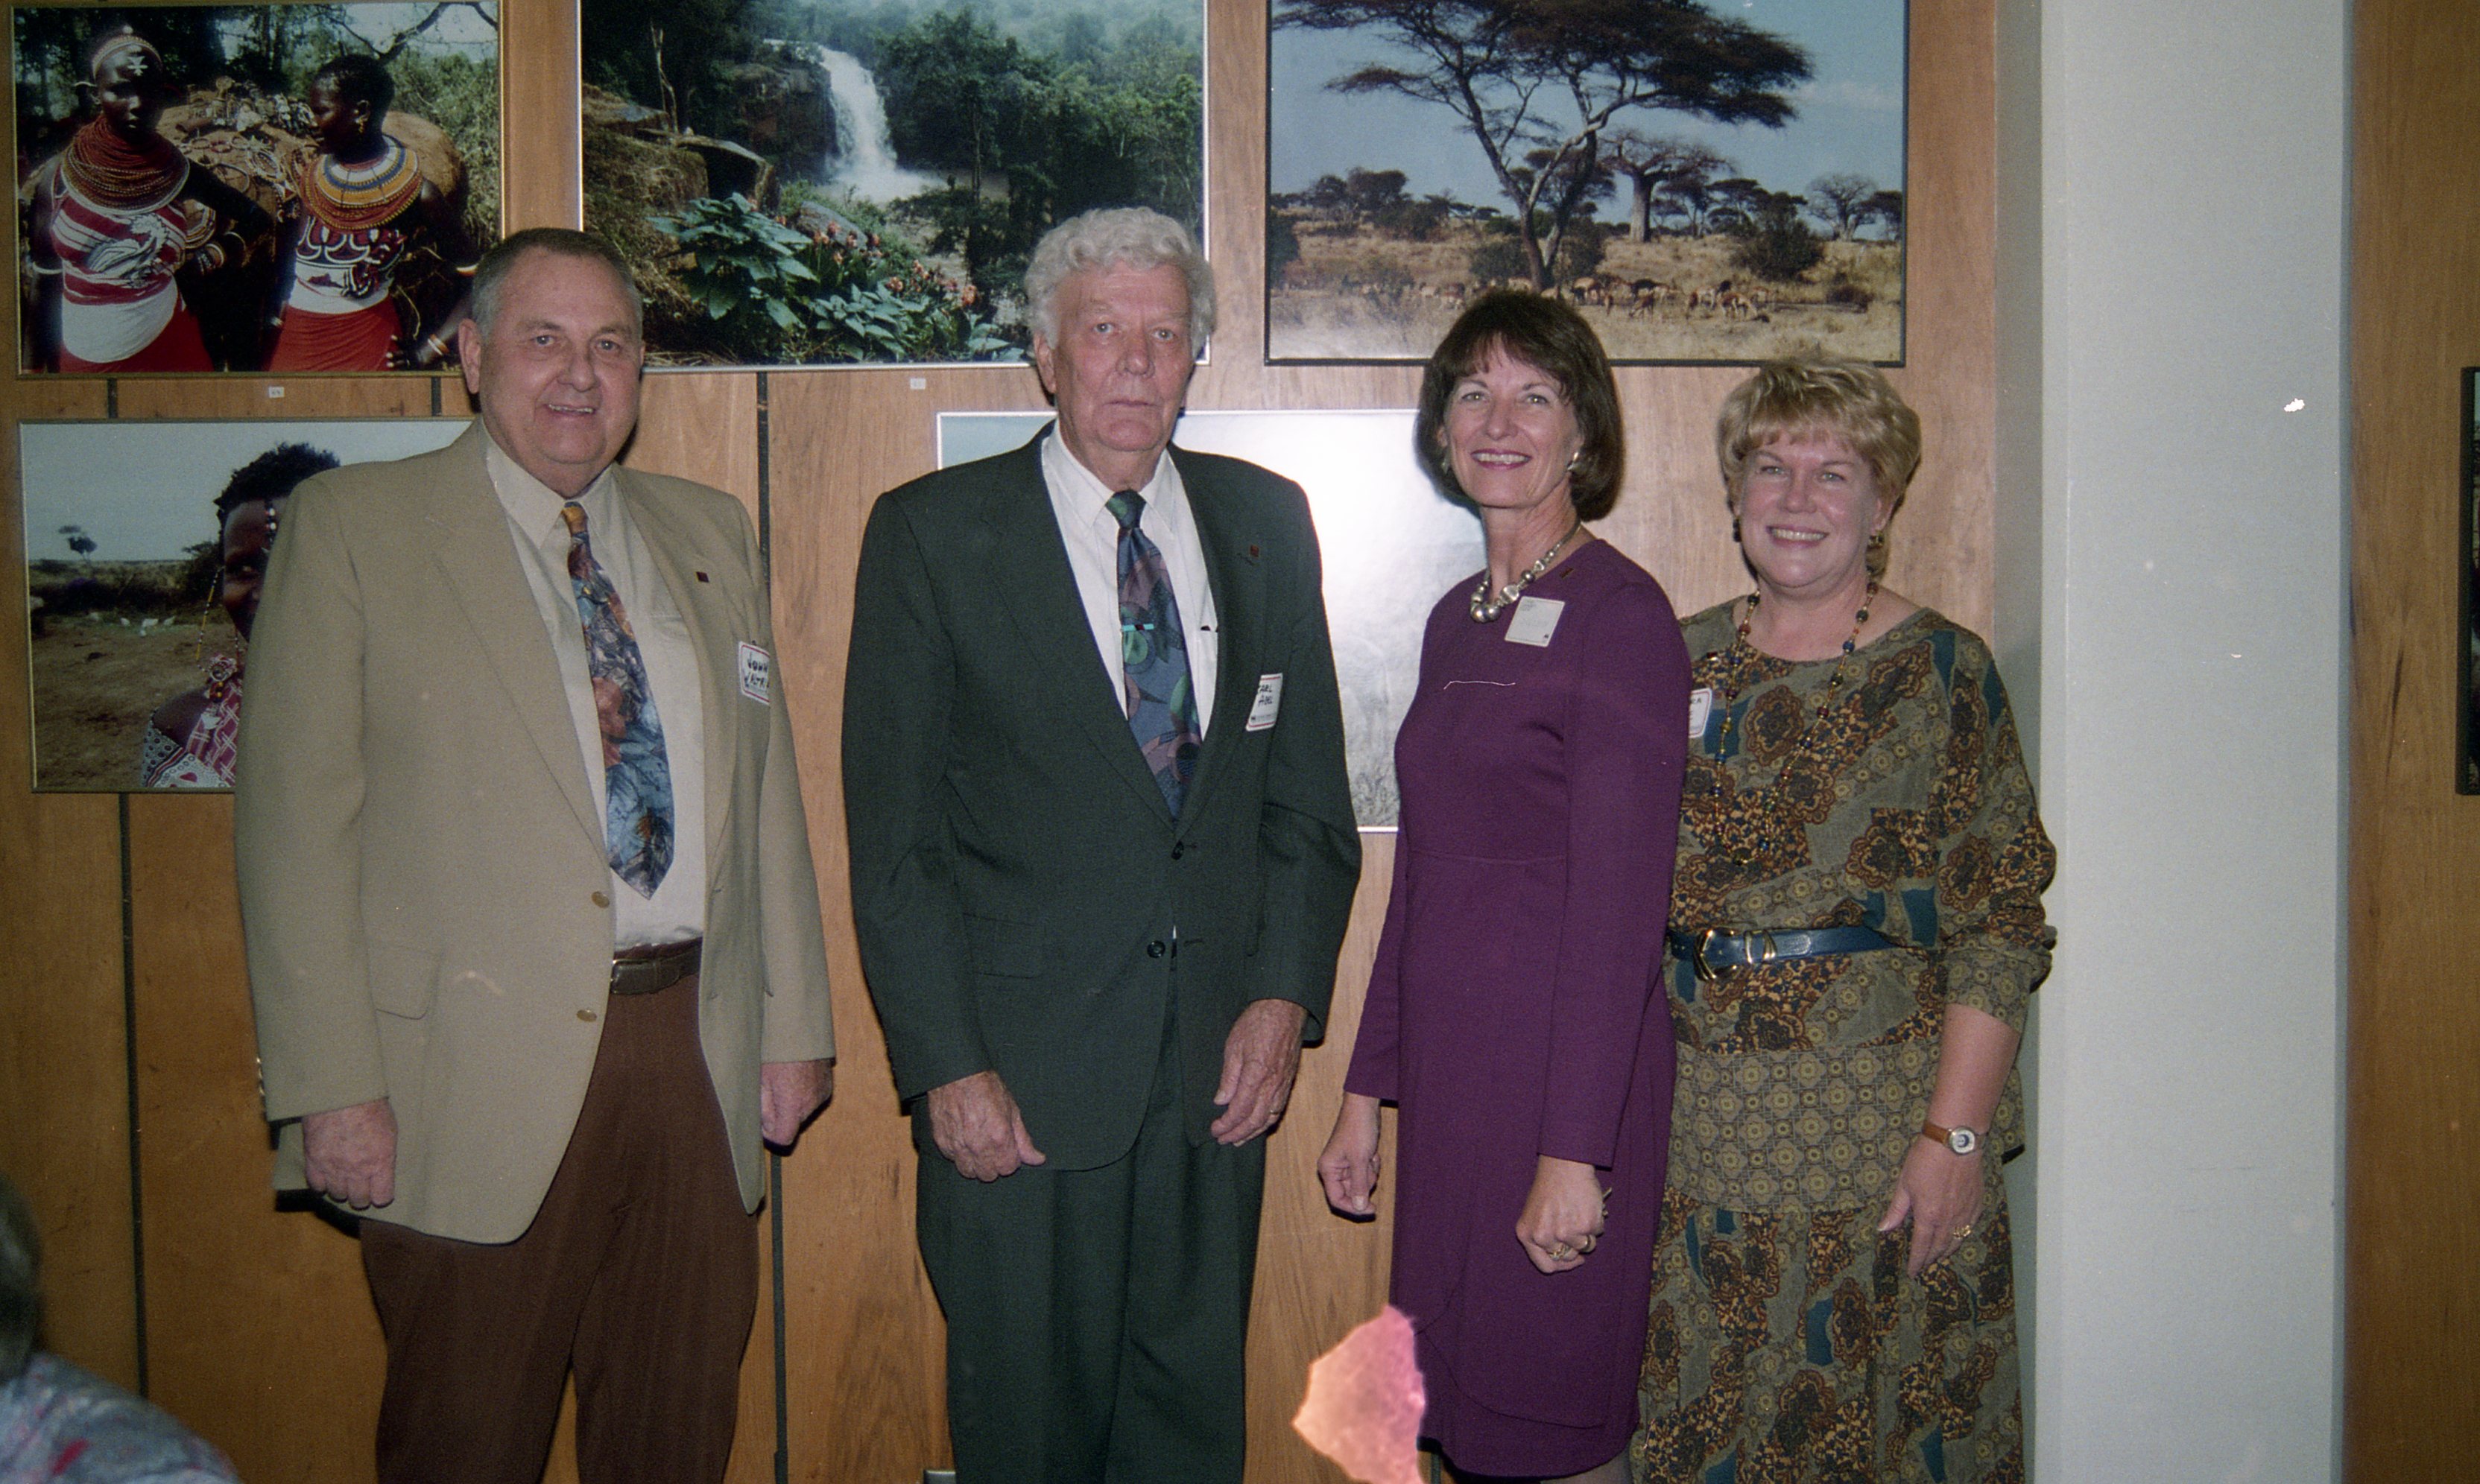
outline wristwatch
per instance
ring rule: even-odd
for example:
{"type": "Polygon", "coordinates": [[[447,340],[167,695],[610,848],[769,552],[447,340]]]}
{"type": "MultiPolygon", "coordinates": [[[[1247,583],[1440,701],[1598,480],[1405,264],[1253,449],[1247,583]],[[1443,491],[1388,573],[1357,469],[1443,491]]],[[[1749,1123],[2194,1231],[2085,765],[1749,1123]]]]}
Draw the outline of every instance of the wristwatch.
{"type": "Polygon", "coordinates": [[[1948,1128],[1931,1121],[1925,1121],[1921,1136],[1942,1144],[1958,1156],[1972,1155],[1979,1148],[1981,1137],[1979,1133],[1968,1127],[1948,1128]]]}

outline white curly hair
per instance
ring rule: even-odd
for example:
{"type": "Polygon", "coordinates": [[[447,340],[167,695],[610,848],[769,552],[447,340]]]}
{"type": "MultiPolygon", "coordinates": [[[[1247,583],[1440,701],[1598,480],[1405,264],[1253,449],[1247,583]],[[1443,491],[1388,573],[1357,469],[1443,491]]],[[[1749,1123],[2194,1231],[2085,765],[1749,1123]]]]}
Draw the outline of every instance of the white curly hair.
{"type": "Polygon", "coordinates": [[[1124,267],[1145,269],[1171,265],[1180,269],[1186,284],[1189,303],[1189,333],[1192,348],[1202,348],[1216,323],[1216,297],[1211,269],[1188,229],[1175,219],[1145,207],[1090,210],[1052,228],[1037,243],[1023,277],[1028,320],[1035,335],[1046,342],[1057,343],[1059,291],[1072,274],[1088,269],[1124,267]]]}

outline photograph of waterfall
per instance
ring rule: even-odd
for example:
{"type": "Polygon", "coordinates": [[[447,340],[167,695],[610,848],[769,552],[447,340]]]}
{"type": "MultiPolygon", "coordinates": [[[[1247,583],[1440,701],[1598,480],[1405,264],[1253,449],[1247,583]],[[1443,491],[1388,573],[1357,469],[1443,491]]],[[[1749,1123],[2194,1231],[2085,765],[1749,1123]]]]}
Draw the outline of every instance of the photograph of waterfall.
{"type": "Polygon", "coordinates": [[[1809,351],[1899,365],[1904,356],[1908,0],[1502,0],[1491,4],[1392,0],[1274,0],[1269,38],[1267,352],[1269,361],[1421,361],[1476,291],[1501,285],[1556,294],[1578,307],[1616,362],[1744,363],[1809,351]]]}
{"type": "Polygon", "coordinates": [[[645,290],[650,365],[717,368],[1014,362],[1027,352],[1020,280],[1032,244],[1056,222],[1098,205],[1148,205],[1202,230],[1202,0],[581,0],[584,224],[618,245],[645,290]]]}

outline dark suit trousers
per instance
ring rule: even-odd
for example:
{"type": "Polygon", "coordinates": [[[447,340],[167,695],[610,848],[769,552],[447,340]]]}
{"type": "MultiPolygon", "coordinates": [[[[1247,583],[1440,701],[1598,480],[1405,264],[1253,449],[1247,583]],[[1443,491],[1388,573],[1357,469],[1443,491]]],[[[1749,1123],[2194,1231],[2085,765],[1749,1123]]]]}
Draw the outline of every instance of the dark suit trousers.
{"type": "Polygon", "coordinates": [[[363,1259],[385,1336],[389,1362],[378,1427],[378,1476],[383,1484],[537,1484],[544,1469],[567,1374],[576,1377],[580,1476],[589,1484],[646,1481],[710,1484],[724,1477],[736,1418],[739,1366],[755,1312],[758,1257],[754,1219],[742,1209],[723,1122],[699,1044],[695,977],[652,995],[609,997],[601,1045],[576,1129],[542,1207],[525,1235],[510,1244],[464,1243],[373,1219],[362,1227],[363,1259]]]}
{"type": "Polygon", "coordinates": [[[924,1260],[948,1323],[948,1405],[959,1484],[1239,1484],[1245,1449],[1244,1348],[1264,1171],[1264,1138],[1238,1147],[1190,1144],[1183,1130],[1175,1041],[1165,1037],[1148,1111],[1132,1151],[1105,1167],[1070,1171],[1030,1165],[987,1186],[960,1175],[928,1140],[926,1113],[916,1113],[920,1167],[917,1222],[924,1260]]]}

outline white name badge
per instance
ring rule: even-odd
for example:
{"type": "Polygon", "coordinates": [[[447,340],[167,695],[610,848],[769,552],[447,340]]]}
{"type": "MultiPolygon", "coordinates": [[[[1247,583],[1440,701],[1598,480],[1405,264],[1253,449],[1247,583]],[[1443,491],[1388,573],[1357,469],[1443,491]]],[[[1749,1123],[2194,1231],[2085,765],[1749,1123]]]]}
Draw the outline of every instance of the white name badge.
{"type": "Polygon", "coordinates": [[[1692,691],[1689,700],[1688,722],[1688,737],[1692,742],[1701,739],[1708,728],[1716,692],[1710,687],[1701,687],[1692,691]]]}
{"type": "Polygon", "coordinates": [[[1550,644],[1563,611],[1564,601],[1527,596],[1519,600],[1506,634],[1506,641],[1544,648],[1550,644]]]}
{"type": "Polygon", "coordinates": [[[771,704],[771,657],[767,652],[749,642],[741,641],[737,648],[738,683],[741,694],[762,704],[771,704]]]}
{"type": "Polygon", "coordinates": [[[1277,723],[1284,678],[1279,672],[1261,676],[1258,681],[1251,710],[1245,725],[1245,730],[1253,732],[1272,729],[1277,723]]]}

